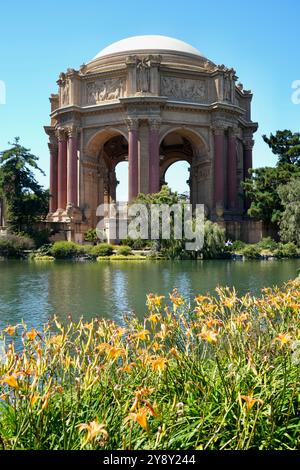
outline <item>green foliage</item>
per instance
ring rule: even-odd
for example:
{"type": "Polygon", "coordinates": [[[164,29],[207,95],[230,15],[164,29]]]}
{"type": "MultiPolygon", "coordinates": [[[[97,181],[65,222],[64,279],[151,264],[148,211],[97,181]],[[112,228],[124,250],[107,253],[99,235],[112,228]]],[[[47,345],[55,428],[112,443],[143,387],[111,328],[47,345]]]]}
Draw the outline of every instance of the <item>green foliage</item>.
{"type": "Polygon", "coordinates": [[[243,249],[246,245],[246,243],[240,240],[236,240],[231,243],[233,244],[226,248],[228,249],[232,252],[238,252],[243,249]]]}
{"type": "Polygon", "coordinates": [[[49,192],[44,190],[37,181],[32,170],[37,170],[44,174],[44,172],[39,168],[37,162],[39,158],[35,156],[27,149],[19,144],[19,138],[16,138],[10,149],[5,150],[0,153],[0,197],[4,197],[6,210],[6,221],[10,231],[17,233],[20,232],[25,232],[31,235],[34,230],[34,224],[42,218],[48,213],[48,208],[49,192]]]}
{"type": "Polygon", "coordinates": [[[122,245],[124,246],[120,246],[117,250],[117,255],[121,255],[126,256],[130,255],[132,252],[132,250],[130,246],[122,245]]]}
{"type": "Polygon", "coordinates": [[[300,254],[299,250],[296,245],[292,242],[291,242],[284,244],[282,243],[278,244],[278,248],[274,251],[274,256],[278,258],[294,258],[299,256],[300,254]]]}
{"type": "Polygon", "coordinates": [[[8,258],[19,258],[23,256],[23,250],[31,250],[34,246],[34,241],[28,237],[21,235],[9,234],[5,236],[0,236],[0,256],[8,258]]]}
{"type": "Polygon", "coordinates": [[[287,164],[283,164],[276,167],[263,167],[250,170],[250,178],[246,179],[243,185],[248,198],[252,201],[248,213],[252,217],[262,220],[268,224],[277,224],[280,222],[284,209],[281,199],[278,193],[278,187],[289,182],[293,177],[298,176],[300,177],[300,167],[295,165],[287,164]]]}
{"type": "Polygon", "coordinates": [[[272,251],[276,249],[278,245],[278,243],[270,237],[264,237],[258,244],[257,242],[257,247],[261,250],[268,250],[272,251]]]}
{"type": "Polygon", "coordinates": [[[223,257],[225,253],[225,230],[217,224],[207,220],[204,226],[204,245],[202,250],[203,258],[206,259],[210,259],[223,257]]]}
{"type": "Polygon", "coordinates": [[[69,259],[74,257],[78,255],[83,252],[83,248],[79,245],[73,242],[67,241],[58,241],[53,244],[49,251],[50,255],[51,255],[57,259],[69,259]]]}
{"type": "Polygon", "coordinates": [[[294,133],[289,130],[284,130],[282,131],[277,131],[274,136],[271,132],[270,137],[263,135],[263,139],[268,145],[272,151],[278,158],[278,164],[285,164],[300,165],[300,133],[298,132],[294,133]]]}
{"type": "Polygon", "coordinates": [[[111,256],[113,253],[113,247],[111,244],[105,243],[100,243],[100,244],[93,246],[90,248],[89,253],[94,257],[111,256]]]}
{"type": "Polygon", "coordinates": [[[247,245],[243,248],[240,251],[240,252],[245,258],[250,259],[258,259],[261,257],[260,253],[261,251],[259,247],[257,245],[253,244],[248,244],[250,245],[247,245]]]}
{"type": "Polygon", "coordinates": [[[288,242],[293,242],[300,246],[300,177],[291,180],[288,184],[280,186],[278,189],[278,193],[281,200],[282,205],[284,209],[282,215],[280,223],[280,235],[282,240],[288,242]]]}
{"type": "Polygon", "coordinates": [[[84,235],[84,240],[90,242],[99,242],[99,238],[98,238],[96,229],[89,229],[84,235]]]}

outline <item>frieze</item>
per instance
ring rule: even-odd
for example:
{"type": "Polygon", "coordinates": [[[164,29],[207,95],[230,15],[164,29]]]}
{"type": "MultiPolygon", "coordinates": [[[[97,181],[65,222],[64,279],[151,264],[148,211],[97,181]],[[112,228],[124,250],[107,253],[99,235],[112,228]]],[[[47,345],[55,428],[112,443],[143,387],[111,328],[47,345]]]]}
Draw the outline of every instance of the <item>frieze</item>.
{"type": "Polygon", "coordinates": [[[102,102],[114,100],[118,99],[124,96],[126,87],[124,78],[104,78],[106,79],[96,80],[92,82],[88,82],[86,85],[86,100],[88,105],[98,104],[102,102]]]}
{"type": "Polygon", "coordinates": [[[163,76],[161,79],[161,95],[165,96],[179,100],[186,101],[202,102],[207,101],[207,91],[206,84],[205,80],[193,79],[188,79],[175,77],[171,77],[163,76]]]}

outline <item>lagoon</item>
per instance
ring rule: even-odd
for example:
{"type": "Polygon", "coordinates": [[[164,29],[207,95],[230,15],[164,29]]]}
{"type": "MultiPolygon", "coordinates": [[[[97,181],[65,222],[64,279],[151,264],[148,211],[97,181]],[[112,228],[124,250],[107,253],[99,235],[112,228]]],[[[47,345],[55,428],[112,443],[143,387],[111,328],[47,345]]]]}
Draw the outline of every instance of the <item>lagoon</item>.
{"type": "Polygon", "coordinates": [[[78,262],[66,261],[44,262],[20,261],[0,261],[0,328],[10,324],[16,324],[23,320],[31,327],[40,328],[51,317],[55,314],[64,322],[70,313],[75,321],[81,316],[88,320],[94,317],[106,317],[121,323],[123,314],[134,311],[141,319],[146,311],[145,302],[147,293],[151,292],[166,295],[175,287],[188,299],[192,299],[195,295],[208,292],[212,293],[217,285],[235,287],[239,294],[251,293],[258,296],[261,288],[274,285],[280,285],[290,279],[295,278],[300,267],[300,258],[291,260],[247,261],[216,260],[212,261],[128,261],[78,262]]]}

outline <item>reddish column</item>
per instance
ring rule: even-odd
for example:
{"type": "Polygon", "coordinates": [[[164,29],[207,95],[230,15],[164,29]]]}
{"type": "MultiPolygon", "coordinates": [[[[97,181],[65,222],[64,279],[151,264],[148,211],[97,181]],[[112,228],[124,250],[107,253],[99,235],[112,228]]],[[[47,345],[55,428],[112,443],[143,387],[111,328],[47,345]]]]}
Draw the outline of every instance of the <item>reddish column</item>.
{"type": "Polygon", "coordinates": [[[214,136],[214,197],[215,207],[217,211],[222,212],[224,209],[224,130],[221,128],[215,128],[214,131],[215,135],[214,136]]]}
{"type": "Polygon", "coordinates": [[[155,122],[154,124],[150,124],[149,135],[149,193],[155,193],[159,192],[160,188],[160,170],[159,166],[160,162],[159,147],[159,129],[155,122]]]}
{"type": "MultiPolygon", "coordinates": [[[[244,143],[243,165],[244,171],[244,180],[250,176],[249,171],[249,169],[253,167],[252,158],[252,153],[253,143],[254,143],[252,139],[246,139],[244,143]]],[[[248,197],[245,200],[245,210],[249,209],[251,203],[248,197]]]]}
{"type": "Polygon", "coordinates": [[[58,148],[57,143],[52,142],[48,144],[50,152],[50,189],[49,212],[54,213],[58,207],[58,148]]]}
{"type": "Polygon", "coordinates": [[[68,155],[67,178],[67,205],[71,205],[77,208],[78,202],[78,171],[77,148],[77,128],[73,128],[69,130],[68,137],[68,155]]]}
{"type": "Polygon", "coordinates": [[[65,209],[67,202],[67,143],[66,136],[64,131],[59,131],[58,140],[58,209],[65,209]]]}
{"type": "Polygon", "coordinates": [[[236,143],[236,137],[232,131],[230,131],[228,137],[228,174],[227,172],[228,178],[227,184],[228,190],[228,209],[236,209],[237,205],[237,166],[236,143]]]}
{"type": "Polygon", "coordinates": [[[138,132],[137,123],[135,123],[135,128],[131,125],[128,132],[128,163],[129,181],[128,192],[129,192],[128,196],[129,202],[133,200],[138,194],[138,132]]]}

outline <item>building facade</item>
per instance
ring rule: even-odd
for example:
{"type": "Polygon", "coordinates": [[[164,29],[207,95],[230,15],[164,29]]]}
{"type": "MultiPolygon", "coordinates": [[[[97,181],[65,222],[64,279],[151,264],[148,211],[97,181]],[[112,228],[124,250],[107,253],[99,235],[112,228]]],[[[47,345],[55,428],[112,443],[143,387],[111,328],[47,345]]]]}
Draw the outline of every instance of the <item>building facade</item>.
{"type": "Polygon", "coordinates": [[[257,123],[251,121],[251,107],[252,93],[237,82],[235,70],[222,65],[216,65],[191,46],[181,41],[161,36],[141,36],[126,39],[113,44],[103,50],[90,62],[81,66],[79,70],[69,69],[60,75],[58,81],[58,94],[51,94],[51,124],[44,128],[49,137],[50,161],[50,206],[47,222],[70,239],[82,242],[84,232],[97,226],[96,208],[103,202],[115,202],[117,182],[115,168],[120,161],[128,161],[128,172],[129,202],[139,193],[157,193],[164,182],[166,170],[175,162],[183,160],[190,164],[189,188],[191,204],[204,204],[207,217],[225,226],[229,234],[237,238],[245,238],[244,233],[249,233],[249,222],[246,216],[247,202],[240,186],[252,165],[253,134],[257,129],[257,123]]]}

